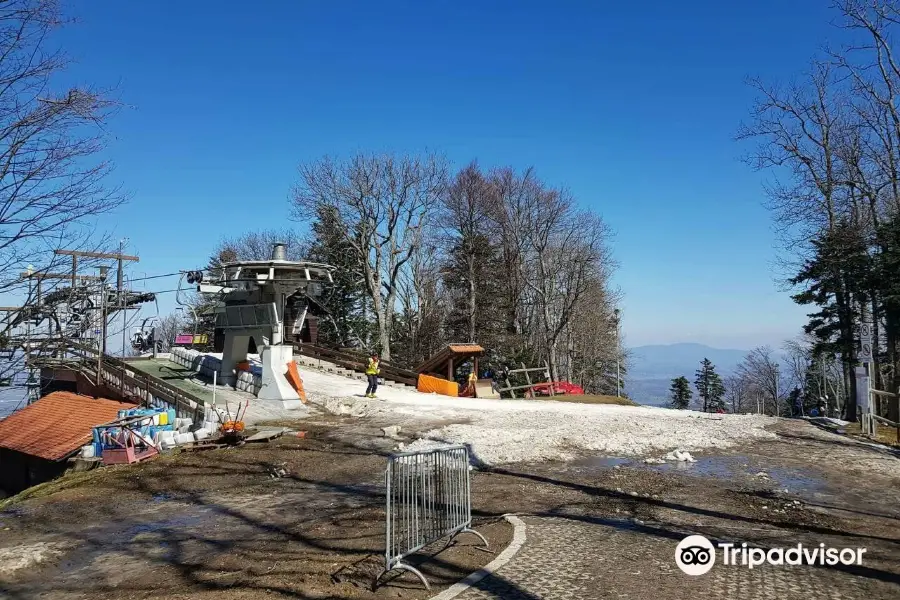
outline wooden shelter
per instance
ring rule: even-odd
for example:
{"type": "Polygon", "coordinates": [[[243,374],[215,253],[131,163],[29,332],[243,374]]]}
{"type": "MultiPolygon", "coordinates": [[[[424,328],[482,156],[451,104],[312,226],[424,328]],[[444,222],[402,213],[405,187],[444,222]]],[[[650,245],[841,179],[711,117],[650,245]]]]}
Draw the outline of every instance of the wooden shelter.
{"type": "Polygon", "coordinates": [[[474,372],[478,373],[478,358],[484,354],[484,348],[476,344],[451,344],[433,355],[417,368],[418,373],[430,375],[451,381],[455,380],[455,370],[457,366],[469,360],[474,360],[473,368],[474,372]]]}

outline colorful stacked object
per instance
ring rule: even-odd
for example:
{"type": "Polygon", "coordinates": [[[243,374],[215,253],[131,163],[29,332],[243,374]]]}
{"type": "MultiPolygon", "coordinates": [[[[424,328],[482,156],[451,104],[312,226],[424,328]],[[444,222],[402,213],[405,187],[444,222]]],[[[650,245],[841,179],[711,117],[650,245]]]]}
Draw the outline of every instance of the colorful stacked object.
{"type": "MultiPolygon", "coordinates": [[[[129,428],[140,436],[146,445],[155,447],[159,446],[160,433],[166,431],[174,431],[176,418],[174,409],[140,408],[131,409],[118,411],[118,419],[133,417],[146,417],[129,428]]],[[[121,433],[121,428],[109,427],[111,428],[93,428],[93,443],[94,449],[93,456],[101,457],[104,449],[115,446],[111,440],[121,433]]]]}

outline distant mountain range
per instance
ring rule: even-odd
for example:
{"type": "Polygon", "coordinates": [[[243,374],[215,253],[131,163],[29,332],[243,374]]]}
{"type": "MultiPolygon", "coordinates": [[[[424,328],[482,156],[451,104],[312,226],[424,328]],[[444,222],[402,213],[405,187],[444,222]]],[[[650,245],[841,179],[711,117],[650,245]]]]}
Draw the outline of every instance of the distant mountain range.
{"type": "Polygon", "coordinates": [[[720,349],[696,343],[679,343],[667,345],[649,345],[630,348],[630,367],[626,379],[625,390],[632,399],[639,403],[655,405],[665,404],[668,400],[670,384],[673,378],[683,375],[693,383],[695,373],[704,357],[711,360],[717,371],[723,378],[734,373],[748,351],[736,349],[720,349]]]}

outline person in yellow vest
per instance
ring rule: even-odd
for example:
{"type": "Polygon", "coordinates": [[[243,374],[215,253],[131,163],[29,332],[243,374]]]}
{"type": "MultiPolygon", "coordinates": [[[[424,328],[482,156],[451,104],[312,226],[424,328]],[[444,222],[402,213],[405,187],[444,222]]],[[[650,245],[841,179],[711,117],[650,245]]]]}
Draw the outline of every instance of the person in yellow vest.
{"type": "Polygon", "coordinates": [[[476,390],[475,385],[478,379],[477,374],[474,370],[468,375],[467,381],[467,386],[465,391],[463,395],[472,397],[476,397],[476,390]]]}
{"type": "Polygon", "coordinates": [[[380,361],[377,354],[373,354],[369,360],[366,370],[367,380],[368,378],[368,386],[366,390],[366,397],[371,398],[376,398],[375,394],[378,386],[378,376],[380,372],[380,361]]]}

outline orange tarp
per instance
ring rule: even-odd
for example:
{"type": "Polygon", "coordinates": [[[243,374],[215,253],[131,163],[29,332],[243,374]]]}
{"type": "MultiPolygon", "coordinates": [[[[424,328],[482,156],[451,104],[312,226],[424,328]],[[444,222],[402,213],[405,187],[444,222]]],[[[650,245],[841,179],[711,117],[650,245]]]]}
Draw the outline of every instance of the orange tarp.
{"type": "Polygon", "coordinates": [[[433,392],[448,396],[457,397],[459,393],[459,386],[455,381],[451,381],[427,375],[419,374],[418,380],[417,391],[425,393],[429,393],[433,392]]]}
{"type": "Polygon", "coordinates": [[[306,403],[307,400],[303,386],[301,377],[300,377],[296,361],[291,361],[288,365],[288,369],[286,375],[288,381],[297,392],[299,397],[302,402],[306,403]]]}

